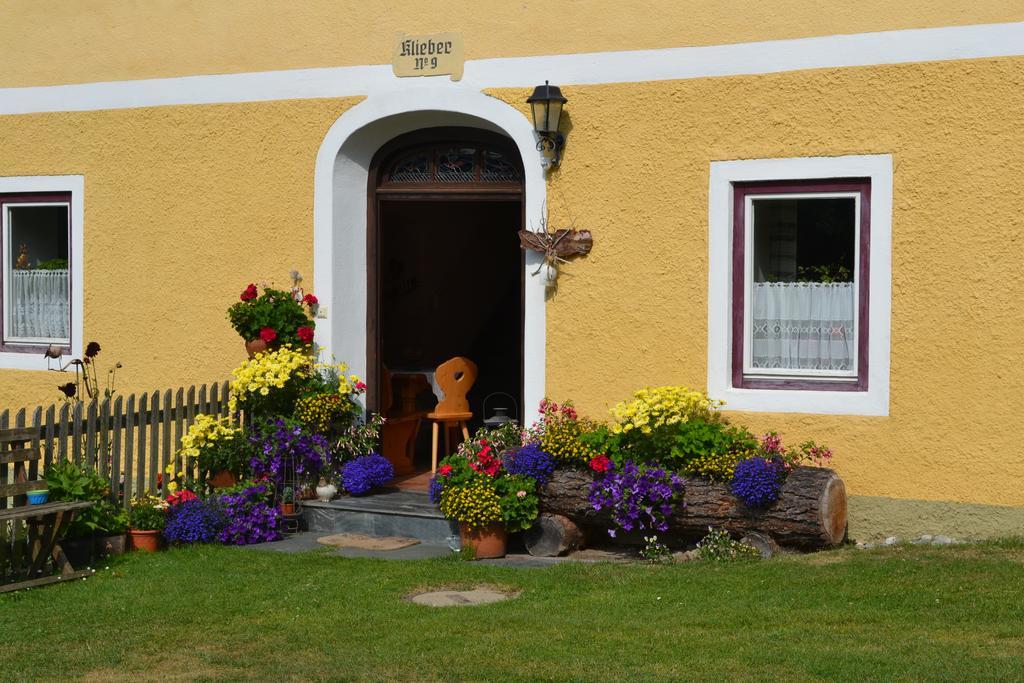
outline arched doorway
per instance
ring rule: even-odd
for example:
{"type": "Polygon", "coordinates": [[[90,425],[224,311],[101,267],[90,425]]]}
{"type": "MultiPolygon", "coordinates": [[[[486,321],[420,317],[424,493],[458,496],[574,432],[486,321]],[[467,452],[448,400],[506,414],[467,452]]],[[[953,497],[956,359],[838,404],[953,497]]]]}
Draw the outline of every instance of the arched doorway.
{"type": "MultiPolygon", "coordinates": [[[[418,130],[397,137],[377,150],[368,172],[367,243],[367,350],[368,407],[375,410],[404,401],[408,409],[416,392],[419,409],[430,409],[437,389],[423,382],[440,363],[456,355],[471,358],[479,368],[478,380],[468,396],[477,426],[483,418],[484,398],[498,393],[511,395],[522,420],[523,393],[524,257],[518,246],[517,231],[523,227],[523,165],[514,141],[495,132],[469,127],[441,127],[418,130]]],[[[510,402],[502,396],[491,400],[487,409],[510,402]]]]}

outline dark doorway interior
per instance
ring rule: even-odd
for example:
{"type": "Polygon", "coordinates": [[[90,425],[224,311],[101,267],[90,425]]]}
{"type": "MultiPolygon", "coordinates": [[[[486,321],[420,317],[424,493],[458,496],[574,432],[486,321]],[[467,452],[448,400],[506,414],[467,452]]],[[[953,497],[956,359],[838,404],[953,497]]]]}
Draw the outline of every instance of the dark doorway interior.
{"type": "MultiPolygon", "coordinates": [[[[453,356],[464,356],[476,362],[480,374],[468,397],[474,416],[470,431],[482,425],[484,398],[495,392],[510,393],[521,407],[522,384],[522,255],[516,234],[522,223],[520,200],[397,200],[379,202],[380,313],[380,360],[391,372],[433,368],[453,356]]],[[[430,449],[429,428],[419,430],[416,465],[429,467],[430,449]]],[[[428,390],[418,395],[418,408],[432,409],[437,398],[428,390]]],[[[492,399],[487,408],[509,404],[508,400],[492,399]]]]}

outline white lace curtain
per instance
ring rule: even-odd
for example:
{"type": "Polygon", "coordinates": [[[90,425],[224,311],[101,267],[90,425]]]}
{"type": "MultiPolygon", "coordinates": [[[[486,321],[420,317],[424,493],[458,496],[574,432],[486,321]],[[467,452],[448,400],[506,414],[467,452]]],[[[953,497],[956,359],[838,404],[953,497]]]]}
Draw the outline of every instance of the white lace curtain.
{"type": "Polygon", "coordinates": [[[7,336],[17,338],[69,339],[69,271],[65,270],[12,270],[11,310],[9,320],[12,329],[8,330],[7,336]]]}
{"type": "Polygon", "coordinates": [[[854,283],[826,283],[756,282],[753,287],[752,306],[752,368],[852,371],[857,345],[854,329],[854,283]]]}

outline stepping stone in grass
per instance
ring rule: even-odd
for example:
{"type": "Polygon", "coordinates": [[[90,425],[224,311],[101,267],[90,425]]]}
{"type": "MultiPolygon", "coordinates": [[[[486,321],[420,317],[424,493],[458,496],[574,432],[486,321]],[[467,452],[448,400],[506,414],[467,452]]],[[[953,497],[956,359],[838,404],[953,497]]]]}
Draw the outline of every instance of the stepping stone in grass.
{"type": "Polygon", "coordinates": [[[475,589],[459,591],[452,590],[427,592],[414,595],[409,598],[415,603],[434,607],[463,606],[487,604],[503,601],[514,597],[492,589],[475,589]]]}

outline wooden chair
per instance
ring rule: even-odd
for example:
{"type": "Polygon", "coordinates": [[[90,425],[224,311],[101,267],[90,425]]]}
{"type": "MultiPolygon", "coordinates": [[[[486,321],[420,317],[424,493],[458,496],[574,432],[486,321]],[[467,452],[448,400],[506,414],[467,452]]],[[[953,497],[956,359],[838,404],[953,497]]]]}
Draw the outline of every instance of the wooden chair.
{"type": "MultiPolygon", "coordinates": [[[[396,476],[402,476],[414,473],[415,444],[422,419],[426,413],[415,409],[414,400],[410,402],[407,396],[400,397],[399,406],[395,406],[392,376],[387,368],[382,368],[382,385],[380,411],[385,418],[381,436],[382,455],[392,463],[396,476]]],[[[420,376],[423,390],[429,386],[425,377],[420,376]]]]}
{"type": "Polygon", "coordinates": [[[426,417],[432,422],[432,472],[437,470],[439,427],[444,424],[445,432],[445,453],[449,453],[449,429],[461,427],[463,438],[469,439],[467,423],[473,416],[466,397],[475,382],[478,372],[477,366],[466,357],[453,357],[436,368],[435,381],[444,393],[444,397],[426,417]]]}
{"type": "Polygon", "coordinates": [[[93,506],[92,502],[54,502],[29,506],[26,494],[30,491],[46,489],[44,480],[29,480],[29,472],[37,471],[40,454],[38,446],[30,446],[37,435],[28,429],[0,430],[0,537],[0,572],[4,571],[9,560],[15,577],[22,577],[18,582],[0,584],[0,593],[92,575],[92,570],[74,570],[58,543],[78,511],[93,506]],[[18,522],[25,522],[27,539],[23,542],[16,536],[8,540],[3,532],[8,522],[14,522],[11,528],[16,529],[18,522]],[[59,575],[43,574],[51,557],[56,568],[60,570],[59,575]],[[13,483],[8,483],[8,465],[13,465],[13,483]],[[13,505],[8,508],[8,498],[13,500],[13,505]]]}

